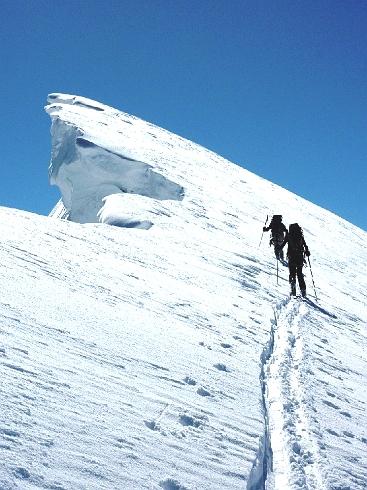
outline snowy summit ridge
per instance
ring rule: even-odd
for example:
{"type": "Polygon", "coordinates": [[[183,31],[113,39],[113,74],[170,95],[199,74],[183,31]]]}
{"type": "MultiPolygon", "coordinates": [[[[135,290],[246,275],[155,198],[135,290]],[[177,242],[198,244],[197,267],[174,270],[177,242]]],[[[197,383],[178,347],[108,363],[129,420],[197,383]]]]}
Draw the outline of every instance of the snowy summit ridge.
{"type": "MultiPolygon", "coordinates": [[[[145,155],[143,149],[146,144],[143,140],[136,141],[136,150],[126,143],[122,137],[127,124],[137,126],[139,121],[127,115],[119,114],[107,107],[85,98],[56,94],[51,94],[48,99],[50,103],[46,108],[52,119],[52,157],[49,170],[51,184],[58,185],[62,193],[64,206],[70,220],[82,223],[100,221],[122,226],[145,227],[150,222],[124,216],[116,220],[116,216],[110,214],[110,202],[107,196],[129,194],[143,196],[152,200],[152,207],[157,200],[181,200],[183,196],[183,188],[162,174],[167,173],[153,162],[149,164],[138,160],[141,155],[145,155]]],[[[138,203],[151,201],[130,198],[128,208],[135,207],[138,203]]],[[[135,126],[133,133],[137,134],[135,126]]]]}
{"type": "Polygon", "coordinates": [[[147,489],[166,490],[361,490],[367,488],[366,385],[366,233],[331,213],[235,165],[208,150],[149,123],[86,98],[62,94],[50,94],[46,109],[52,120],[52,150],[49,180],[60,188],[62,199],[48,217],[0,207],[1,231],[0,371],[0,488],[8,490],[20,488],[135,490],[147,489]],[[300,223],[311,252],[312,267],[319,300],[315,299],[309,268],[305,270],[308,300],[289,299],[288,269],[280,265],[277,285],[277,265],[266,235],[258,246],[266,215],[281,213],[285,224],[300,223]]]}

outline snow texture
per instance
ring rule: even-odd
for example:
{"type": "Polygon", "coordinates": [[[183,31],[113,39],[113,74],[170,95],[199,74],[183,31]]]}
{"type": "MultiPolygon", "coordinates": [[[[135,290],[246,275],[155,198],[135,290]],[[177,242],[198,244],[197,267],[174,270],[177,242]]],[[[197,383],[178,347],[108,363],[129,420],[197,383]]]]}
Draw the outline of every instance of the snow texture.
{"type": "Polygon", "coordinates": [[[359,490],[367,488],[366,381],[366,233],[329,212],[229,162],[206,149],[141,120],[85,98],[53,93],[46,108],[52,119],[52,156],[49,179],[61,189],[62,199],[47,218],[15,209],[0,208],[1,230],[0,253],[1,272],[0,327],[0,489],[42,489],[291,490],[359,490]],[[266,234],[258,246],[266,215],[282,213],[286,224],[298,222],[303,226],[319,300],[315,299],[309,268],[305,269],[308,299],[289,299],[288,270],[280,264],[278,285],[275,259],[266,234]]]}

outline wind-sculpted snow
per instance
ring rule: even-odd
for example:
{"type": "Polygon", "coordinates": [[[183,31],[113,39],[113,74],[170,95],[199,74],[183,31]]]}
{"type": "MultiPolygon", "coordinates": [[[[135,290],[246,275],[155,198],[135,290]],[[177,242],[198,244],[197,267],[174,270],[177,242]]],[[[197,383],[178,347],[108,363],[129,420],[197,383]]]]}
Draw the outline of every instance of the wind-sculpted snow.
{"type": "Polygon", "coordinates": [[[88,99],[54,93],[47,108],[53,120],[51,179],[60,186],[64,202],[56,204],[51,218],[0,207],[0,290],[0,489],[9,489],[208,490],[361,490],[367,488],[366,387],[366,233],[334,215],[234,165],[207,150],[148,123],[88,99]],[[309,300],[289,300],[288,270],[280,265],[278,286],[276,262],[265,237],[258,245],[266,214],[283,213],[285,223],[300,222],[311,252],[311,261],[319,302],[315,301],[309,268],[305,269],[309,300]],[[75,218],[95,223],[74,223],[75,218]]]}
{"type": "MultiPolygon", "coordinates": [[[[117,149],[106,147],[93,141],[93,135],[84,136],[84,131],[78,126],[67,121],[63,121],[59,115],[55,116],[58,109],[52,104],[48,109],[53,119],[51,132],[52,136],[52,155],[49,172],[50,176],[50,183],[58,186],[62,194],[63,208],[57,210],[69,220],[81,223],[96,222],[102,217],[102,222],[124,226],[134,226],[135,220],[139,228],[140,219],[132,219],[127,223],[123,215],[120,217],[116,216],[112,223],[110,220],[103,221],[103,217],[106,213],[102,213],[101,209],[106,197],[115,194],[136,194],[158,200],[182,200],[184,196],[184,190],[182,186],[170,180],[154,170],[153,166],[126,155],[117,149]]],[[[74,99],[73,103],[78,107],[96,109],[93,105],[74,99]]],[[[70,99],[66,97],[58,99],[56,95],[50,98],[69,105],[70,99]]]]}

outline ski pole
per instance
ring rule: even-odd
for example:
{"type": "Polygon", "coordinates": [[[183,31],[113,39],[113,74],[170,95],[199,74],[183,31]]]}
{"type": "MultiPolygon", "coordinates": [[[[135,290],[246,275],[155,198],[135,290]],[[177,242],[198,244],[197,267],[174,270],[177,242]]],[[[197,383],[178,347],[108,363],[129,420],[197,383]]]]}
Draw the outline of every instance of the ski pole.
{"type": "Polygon", "coordinates": [[[315,295],[316,300],[318,300],[317,293],[316,295],[316,290],[314,281],[312,269],[309,257],[308,255],[308,261],[310,269],[312,279],[315,295]]]}
{"type": "MultiPolygon", "coordinates": [[[[260,244],[259,242],[259,247],[260,247],[262,240],[264,232],[264,229],[261,236],[260,244]]],[[[268,221],[268,216],[267,214],[266,219],[264,226],[265,227],[268,221]]]]}
{"type": "Polygon", "coordinates": [[[279,275],[279,261],[277,257],[277,285],[279,285],[279,279],[278,281],[279,275]]]}

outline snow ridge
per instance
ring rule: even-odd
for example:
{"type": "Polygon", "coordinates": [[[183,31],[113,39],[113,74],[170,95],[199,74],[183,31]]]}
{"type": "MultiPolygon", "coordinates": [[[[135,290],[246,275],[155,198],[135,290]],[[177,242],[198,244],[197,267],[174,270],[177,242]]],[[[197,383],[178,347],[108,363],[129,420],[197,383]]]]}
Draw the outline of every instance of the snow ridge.
{"type": "MultiPolygon", "coordinates": [[[[54,93],[46,109],[53,120],[51,182],[59,185],[64,200],[51,211],[54,219],[0,207],[1,228],[0,373],[0,489],[39,488],[118,490],[325,490],[367,489],[366,386],[366,233],[334,215],[188,141],[148,123],[88,99],[54,93]],[[277,279],[276,261],[265,240],[258,246],[265,215],[275,212],[283,214],[286,226],[295,221],[302,224],[312,255],[312,266],[321,303],[285,299],[289,291],[288,270],[280,266],[277,279]]],[[[310,269],[305,270],[306,282],[311,291],[310,269]]]]}
{"type": "Polygon", "coordinates": [[[304,346],[302,336],[302,322],[308,311],[307,303],[297,299],[292,299],[281,303],[276,306],[272,332],[272,351],[265,367],[266,372],[264,382],[266,386],[265,400],[267,421],[272,458],[272,473],[268,471],[266,486],[257,488],[270,488],[276,490],[293,490],[299,488],[307,490],[326,490],[327,486],[323,461],[325,460],[322,441],[320,444],[320,431],[315,438],[310,426],[307,414],[314,409],[309,406],[305,407],[306,402],[305,389],[302,370],[304,363],[304,346]]]}

